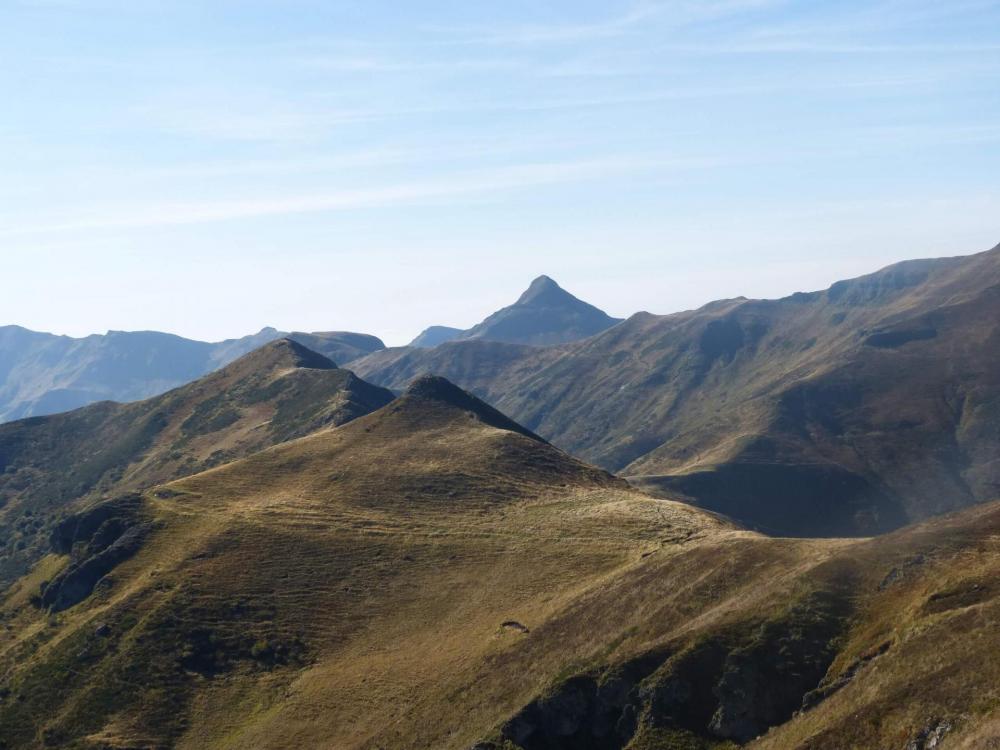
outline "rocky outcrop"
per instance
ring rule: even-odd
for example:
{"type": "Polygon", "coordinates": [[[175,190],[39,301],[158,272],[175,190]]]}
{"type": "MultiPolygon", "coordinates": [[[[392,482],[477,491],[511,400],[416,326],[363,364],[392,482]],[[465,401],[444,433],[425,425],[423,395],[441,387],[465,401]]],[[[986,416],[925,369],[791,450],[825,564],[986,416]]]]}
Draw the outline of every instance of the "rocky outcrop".
{"type": "Polygon", "coordinates": [[[502,726],[494,746],[527,750],[623,750],[639,736],[654,734],[660,737],[700,737],[706,741],[728,740],[743,743],[790,719],[803,703],[803,697],[816,689],[836,655],[835,640],[845,626],[849,605],[840,595],[815,592],[778,617],[741,632],[721,633],[686,646],[651,652],[625,663],[573,676],[526,706],[502,726]]]}
{"type": "Polygon", "coordinates": [[[749,644],[731,651],[727,656],[722,672],[714,689],[719,704],[708,726],[709,732],[717,737],[743,742],[749,741],[771,727],[787,721],[802,704],[804,696],[818,685],[826,673],[836,654],[833,642],[842,627],[845,614],[836,601],[821,601],[818,607],[807,607],[793,618],[798,627],[788,628],[789,622],[784,620],[765,623],[749,644]]]}
{"type": "Polygon", "coordinates": [[[802,711],[808,711],[824,700],[851,683],[866,666],[889,651],[892,645],[891,641],[886,641],[873,650],[857,658],[840,674],[823,682],[820,686],[806,694],[802,701],[802,711]]]}
{"type": "Polygon", "coordinates": [[[642,703],[639,683],[667,660],[670,654],[654,653],[634,660],[614,669],[571,677],[550,693],[530,703],[501,728],[501,738],[525,750],[569,750],[579,748],[595,750],[618,750],[626,745],[636,730],[642,703]]]}
{"type": "Polygon", "coordinates": [[[55,612],[64,610],[86,599],[94,590],[99,581],[121,563],[133,556],[140,548],[154,526],[143,517],[141,497],[133,494],[98,505],[67,518],[55,528],[51,542],[54,552],[71,555],[70,564],[52,580],[42,585],[38,601],[41,606],[55,612]]]}
{"type": "Polygon", "coordinates": [[[945,720],[934,720],[918,733],[906,746],[906,750],[934,750],[941,747],[944,738],[952,729],[952,724],[945,720]]]}

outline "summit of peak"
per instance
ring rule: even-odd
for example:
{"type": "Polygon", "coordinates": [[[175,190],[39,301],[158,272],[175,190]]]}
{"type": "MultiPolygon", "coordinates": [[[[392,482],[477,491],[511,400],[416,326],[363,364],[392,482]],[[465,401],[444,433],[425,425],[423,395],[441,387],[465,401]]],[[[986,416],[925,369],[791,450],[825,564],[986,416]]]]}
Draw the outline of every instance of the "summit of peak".
{"type": "Polygon", "coordinates": [[[330,359],[289,338],[278,338],[246,354],[227,366],[224,370],[246,370],[250,368],[256,371],[274,370],[294,368],[307,369],[336,369],[337,365],[330,359]]]}
{"type": "Polygon", "coordinates": [[[536,302],[551,302],[561,300],[572,300],[576,298],[561,288],[557,282],[547,275],[540,275],[532,281],[529,286],[518,299],[516,304],[528,304],[536,302]]]}
{"type": "Polygon", "coordinates": [[[541,442],[545,441],[474,395],[464,390],[445,378],[437,375],[423,375],[413,380],[403,396],[408,402],[427,403],[460,410],[471,414],[484,423],[497,428],[517,433],[541,442]]]}

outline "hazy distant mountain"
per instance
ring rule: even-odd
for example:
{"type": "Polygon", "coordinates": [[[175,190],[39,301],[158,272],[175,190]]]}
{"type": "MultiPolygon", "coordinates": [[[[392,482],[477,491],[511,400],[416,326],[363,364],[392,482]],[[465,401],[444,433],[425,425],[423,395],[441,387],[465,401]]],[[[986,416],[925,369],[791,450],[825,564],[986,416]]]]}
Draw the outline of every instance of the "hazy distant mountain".
{"type": "Polygon", "coordinates": [[[463,329],[446,326],[431,326],[422,331],[409,345],[410,347],[423,348],[432,348],[440,344],[454,339],[464,333],[463,329]]]}
{"type": "Polygon", "coordinates": [[[124,402],[147,398],[193,380],[226,364],[261,345],[287,335],[341,364],[384,347],[380,340],[372,336],[345,332],[285,334],[268,327],[253,335],[214,343],[191,340],[175,335],[151,331],[137,332],[110,331],[106,334],[75,338],[31,331],[19,326],[0,327],[0,422],[70,410],[96,401],[109,400],[124,402]]]}
{"type": "Polygon", "coordinates": [[[580,300],[564,290],[552,279],[544,275],[537,277],[515,303],[494,313],[472,328],[464,330],[443,326],[434,326],[423,331],[409,346],[420,348],[430,348],[452,340],[484,340],[518,344],[549,345],[578,340],[603,331],[622,321],[608,315],[599,309],[580,300]]]}
{"type": "Polygon", "coordinates": [[[462,334],[459,338],[469,340],[473,339],[539,345],[551,345],[581,339],[598,333],[622,321],[608,315],[599,309],[580,300],[564,290],[552,279],[543,275],[535,279],[515,303],[494,313],[477,325],[462,334]]]}
{"type": "Polygon", "coordinates": [[[360,357],[385,348],[384,343],[378,338],[372,335],[352,332],[336,331],[332,332],[314,332],[310,333],[294,332],[282,335],[300,343],[304,346],[325,356],[339,365],[344,365],[360,357]]]}
{"type": "Polygon", "coordinates": [[[776,300],[737,299],[714,302],[698,310],[662,316],[643,313],[584,341],[542,348],[478,341],[451,341],[432,350],[384,350],[356,361],[351,368],[368,380],[399,391],[415,376],[438,373],[469,389],[562,448],[606,468],[638,479],[647,489],[684,495],[703,506],[780,534],[870,534],[1000,495],[1000,356],[1000,249],[972,256],[907,262],[815,292],[776,300]]]}

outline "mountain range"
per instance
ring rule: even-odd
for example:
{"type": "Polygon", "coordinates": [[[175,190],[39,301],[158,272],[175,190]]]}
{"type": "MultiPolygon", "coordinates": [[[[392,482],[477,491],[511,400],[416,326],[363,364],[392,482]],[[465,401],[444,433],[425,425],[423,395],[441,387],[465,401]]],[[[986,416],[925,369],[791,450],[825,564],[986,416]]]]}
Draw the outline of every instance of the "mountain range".
{"type": "Polygon", "coordinates": [[[1000,331],[1000,247],[971,257],[905,262],[819,292],[798,294],[779,300],[722,300],[693,311],[661,316],[640,313],[599,334],[577,342],[543,348],[488,341],[452,341],[431,349],[386,349],[358,359],[350,367],[362,377],[396,391],[426,372],[443,375],[498,407],[565,450],[668,496],[681,497],[771,533],[867,535],[1000,495],[998,413],[1000,331]]]}
{"type": "MultiPolygon", "coordinates": [[[[416,345],[388,349],[363,334],[258,334],[258,339],[188,346],[206,371],[190,382],[128,404],[108,401],[0,424],[0,749],[219,750],[321,747],[355,750],[840,750],[847,748],[970,750],[1000,746],[1000,634],[1000,261],[1000,247],[970,257],[908,261],[822,290],[775,300],[724,299],[693,311],[611,320],[541,276],[516,303],[464,332],[433,331],[416,345]]],[[[62,368],[60,377],[96,392],[139,385],[164,363],[121,356],[128,378],[62,368]]],[[[115,372],[115,343],[97,336],[95,361],[115,372]]],[[[30,371],[22,358],[8,385],[30,371]]]]}
{"type": "Polygon", "coordinates": [[[198,378],[275,339],[290,337],[339,362],[347,362],[385,347],[375,336],[345,332],[283,333],[269,327],[247,337],[214,343],[201,342],[154,331],[129,332],[118,331],[78,338],[36,332],[17,326],[2,326],[0,330],[0,422],[66,411],[98,401],[135,401],[153,396],[198,378]]]}
{"type": "MultiPolygon", "coordinates": [[[[288,337],[342,365],[386,348],[383,342],[373,335],[340,331],[304,333],[265,328],[255,334],[212,344],[154,331],[131,332],[117,331],[77,339],[32,331],[14,325],[0,327],[0,422],[61,412],[102,400],[133,401],[148,398],[195,379],[270,341],[288,337]]],[[[410,346],[430,347],[451,339],[505,341],[528,344],[551,344],[581,339],[621,322],[562,290],[554,281],[543,275],[534,281],[515,303],[497,312],[467,331],[437,325],[424,331],[410,346]]]]}

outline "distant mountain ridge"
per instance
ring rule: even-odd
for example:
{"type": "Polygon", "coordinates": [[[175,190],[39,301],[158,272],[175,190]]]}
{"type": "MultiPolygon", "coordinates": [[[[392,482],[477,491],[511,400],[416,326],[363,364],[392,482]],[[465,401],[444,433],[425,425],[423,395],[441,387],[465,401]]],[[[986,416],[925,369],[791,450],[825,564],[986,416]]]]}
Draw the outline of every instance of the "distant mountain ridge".
{"type": "Polygon", "coordinates": [[[17,326],[2,326],[0,330],[0,422],[66,411],[102,400],[126,402],[148,398],[198,378],[271,341],[287,336],[341,364],[385,347],[375,336],[347,332],[285,333],[266,327],[254,335],[212,343],[193,340],[170,334],[152,331],[128,332],[116,331],[79,338],[36,332],[17,326]]]}
{"type": "Polygon", "coordinates": [[[543,275],[533,280],[528,288],[515,303],[492,314],[472,328],[465,330],[443,326],[434,326],[425,330],[411,343],[411,347],[430,348],[449,341],[460,340],[482,340],[542,346],[564,343],[588,337],[620,323],[621,319],[613,318],[601,310],[577,298],[563,289],[550,277],[543,275]]]}
{"type": "MultiPolygon", "coordinates": [[[[202,376],[273,340],[288,337],[342,365],[386,349],[385,344],[376,336],[351,332],[283,332],[269,326],[250,336],[211,343],[155,331],[114,331],[77,338],[38,332],[14,325],[0,327],[0,422],[67,411],[100,401],[130,402],[152,397],[202,376]]],[[[621,322],[566,292],[547,276],[538,276],[514,304],[503,308],[468,330],[432,325],[413,341],[412,348],[431,348],[452,340],[482,340],[534,345],[549,345],[585,338],[621,322]]]]}

